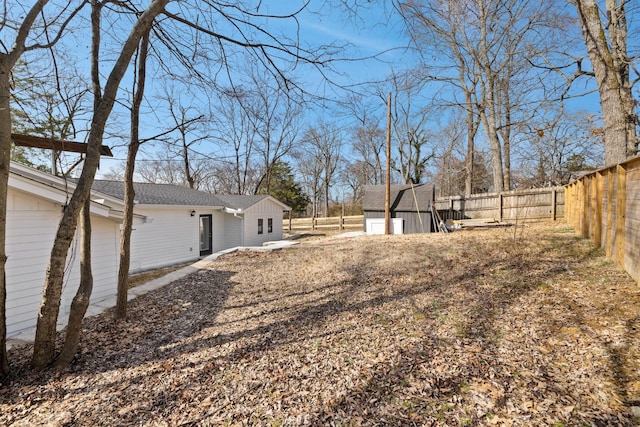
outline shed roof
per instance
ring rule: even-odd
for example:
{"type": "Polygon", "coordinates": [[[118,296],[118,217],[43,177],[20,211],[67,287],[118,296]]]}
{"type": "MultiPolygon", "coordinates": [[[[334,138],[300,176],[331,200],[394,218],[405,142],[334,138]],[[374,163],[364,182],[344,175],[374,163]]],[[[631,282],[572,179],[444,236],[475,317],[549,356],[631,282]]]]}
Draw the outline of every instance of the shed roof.
{"type": "MultiPolygon", "coordinates": [[[[433,184],[410,184],[406,185],[390,185],[390,210],[397,211],[416,212],[416,200],[419,211],[426,211],[430,209],[435,200],[435,188],[433,184]]],[[[385,211],[385,185],[367,185],[364,189],[364,211],[385,211]]]]}

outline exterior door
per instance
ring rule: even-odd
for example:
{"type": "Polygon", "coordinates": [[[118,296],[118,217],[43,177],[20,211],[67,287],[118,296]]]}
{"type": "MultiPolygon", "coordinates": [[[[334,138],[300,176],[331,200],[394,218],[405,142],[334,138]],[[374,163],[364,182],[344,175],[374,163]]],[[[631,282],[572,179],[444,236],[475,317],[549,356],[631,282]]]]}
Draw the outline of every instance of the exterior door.
{"type": "Polygon", "coordinates": [[[212,254],[212,215],[200,215],[199,235],[200,243],[200,256],[203,256],[212,254]]]}

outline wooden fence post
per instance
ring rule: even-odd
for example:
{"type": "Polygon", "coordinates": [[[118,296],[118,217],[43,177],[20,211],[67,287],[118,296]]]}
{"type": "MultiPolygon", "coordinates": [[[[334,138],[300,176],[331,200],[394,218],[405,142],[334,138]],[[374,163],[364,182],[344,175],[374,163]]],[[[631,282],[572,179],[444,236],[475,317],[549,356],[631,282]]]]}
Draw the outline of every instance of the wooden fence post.
{"type": "Polygon", "coordinates": [[[557,193],[556,188],[552,189],[551,198],[551,220],[555,222],[557,218],[556,217],[556,209],[557,197],[557,193]]]}
{"type": "Polygon", "coordinates": [[[573,205],[574,203],[572,215],[573,219],[574,229],[578,234],[579,228],[579,208],[581,201],[580,197],[581,195],[581,181],[577,181],[574,190],[573,205]]]}
{"type": "Polygon", "coordinates": [[[573,222],[573,212],[575,201],[575,183],[569,185],[565,191],[565,217],[567,221],[571,226],[576,226],[573,222]]]}
{"type": "Polygon", "coordinates": [[[501,192],[499,195],[499,207],[498,205],[499,213],[499,221],[502,222],[503,220],[503,212],[504,200],[503,195],[501,192]]]}
{"type": "Polygon", "coordinates": [[[590,182],[588,177],[584,177],[582,185],[582,213],[581,230],[581,234],[583,238],[589,238],[589,186],[590,182]]]}
{"type": "Polygon", "coordinates": [[[589,237],[594,245],[595,243],[594,237],[595,233],[595,200],[596,194],[595,196],[596,180],[594,175],[589,178],[589,208],[588,212],[589,222],[589,237]]]}
{"type": "Polygon", "coordinates": [[[614,190],[614,172],[610,167],[607,171],[607,218],[606,222],[605,251],[607,258],[611,259],[612,255],[612,237],[614,224],[613,223],[614,214],[613,210],[614,190]]]}
{"type": "Polygon", "coordinates": [[[618,164],[617,169],[617,204],[616,215],[615,258],[617,265],[624,267],[625,232],[626,218],[626,186],[627,180],[626,167],[618,164]]]}
{"type": "Polygon", "coordinates": [[[574,227],[573,218],[573,213],[575,201],[575,182],[567,186],[568,192],[565,189],[565,218],[568,224],[574,227]]]}
{"type": "Polygon", "coordinates": [[[595,215],[594,220],[594,225],[593,240],[595,247],[602,247],[602,202],[603,176],[601,171],[598,171],[595,176],[594,188],[595,188],[593,200],[595,205],[593,206],[595,215]]]}

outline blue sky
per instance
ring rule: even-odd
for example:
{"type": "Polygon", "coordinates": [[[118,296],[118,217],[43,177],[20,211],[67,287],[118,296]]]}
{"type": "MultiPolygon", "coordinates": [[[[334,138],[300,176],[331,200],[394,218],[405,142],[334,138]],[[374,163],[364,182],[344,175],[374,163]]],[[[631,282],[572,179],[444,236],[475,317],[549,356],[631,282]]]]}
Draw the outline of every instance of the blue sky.
{"type": "MultiPolygon", "coordinates": [[[[345,15],[341,10],[328,8],[325,2],[312,2],[311,7],[301,12],[296,22],[289,20],[271,20],[268,25],[276,32],[281,32],[291,38],[299,37],[301,46],[313,48],[317,46],[330,45],[345,46],[340,54],[330,66],[332,70],[328,74],[333,83],[349,87],[354,91],[362,90],[361,84],[374,81],[382,81],[389,75],[392,69],[404,68],[411,65],[411,56],[405,49],[408,42],[402,33],[402,28],[398,20],[391,20],[385,15],[388,11],[372,6],[359,9],[359,15],[354,17],[345,15]],[[310,8],[318,5],[322,8],[318,10],[310,8]]],[[[323,79],[321,75],[310,67],[302,67],[295,76],[307,90],[329,98],[345,99],[345,93],[323,79]]],[[[328,102],[326,111],[320,108],[308,112],[306,121],[310,124],[318,119],[328,117],[335,122],[341,120],[333,111],[335,106],[328,102]]],[[[115,148],[115,159],[103,159],[99,174],[109,172],[110,168],[123,160],[126,155],[125,149],[115,148]]],[[[286,3],[273,1],[268,4],[267,12],[275,14],[287,14],[295,10],[297,6],[286,3]]],[[[353,124],[353,118],[348,118],[338,126],[349,127],[353,124]]],[[[148,82],[149,90],[152,91],[153,82],[148,82]]]]}
{"type": "MultiPolygon", "coordinates": [[[[299,36],[302,46],[341,45],[345,46],[338,59],[333,65],[335,73],[330,73],[330,78],[335,82],[348,87],[357,92],[365,89],[361,84],[376,81],[384,81],[392,71],[398,72],[415,66],[418,62],[410,50],[405,49],[408,43],[398,18],[389,18],[389,10],[380,7],[380,2],[371,2],[364,8],[359,9],[358,16],[346,16],[341,10],[328,8],[326,1],[311,2],[311,7],[320,7],[320,10],[305,9],[298,17],[299,28],[293,21],[276,20],[270,23],[275,32],[281,31],[292,38],[299,36]]],[[[347,94],[324,82],[320,74],[307,67],[301,67],[297,76],[308,91],[331,98],[344,99],[347,94]]],[[[335,105],[328,102],[325,110],[320,106],[307,112],[307,123],[312,124],[316,119],[324,118],[332,121],[345,130],[356,123],[354,118],[336,113],[335,105]]],[[[300,2],[282,2],[274,0],[268,3],[271,14],[292,12],[300,2]]],[[[111,167],[125,159],[126,149],[115,148],[115,159],[104,159],[99,175],[108,172],[111,167]]],[[[598,98],[595,94],[586,99],[581,99],[573,103],[574,108],[598,111],[598,98]]],[[[383,101],[374,97],[368,99],[374,113],[383,116],[386,108],[383,101]]],[[[166,123],[162,123],[162,118],[147,115],[151,128],[146,131],[147,135],[154,133],[166,123]]],[[[434,86],[427,86],[425,92],[419,95],[424,99],[429,99],[429,90],[434,86]]],[[[109,139],[105,137],[105,144],[113,145],[109,139]]],[[[123,120],[115,119],[125,125],[125,116],[123,120]]],[[[149,87],[153,92],[152,81],[149,87]]]]}

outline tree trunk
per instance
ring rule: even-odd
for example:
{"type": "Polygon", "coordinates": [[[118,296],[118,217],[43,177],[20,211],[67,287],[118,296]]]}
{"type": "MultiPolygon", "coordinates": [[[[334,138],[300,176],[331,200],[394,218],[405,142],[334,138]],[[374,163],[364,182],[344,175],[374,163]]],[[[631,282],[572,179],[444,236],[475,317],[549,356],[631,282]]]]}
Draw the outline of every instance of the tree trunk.
{"type": "Polygon", "coordinates": [[[185,176],[189,186],[189,188],[194,189],[195,185],[195,180],[191,173],[190,166],[188,149],[188,145],[186,141],[186,136],[184,130],[181,130],[182,135],[183,153],[183,159],[185,171],[185,176]]]}
{"type": "Polygon", "coordinates": [[[325,201],[324,214],[325,217],[329,217],[329,190],[329,185],[328,181],[325,181],[324,186],[324,197],[325,201]]]}
{"type": "Polygon", "coordinates": [[[93,287],[93,280],[91,264],[91,216],[90,211],[91,201],[88,197],[81,212],[82,217],[82,221],[80,229],[81,242],[80,263],[80,282],[78,290],[71,304],[64,345],[60,353],[54,363],[54,367],[59,370],[66,368],[72,361],[76,353],[78,345],[80,341],[82,332],[82,321],[90,303],[90,299],[93,287]]]}
{"type": "Polygon", "coordinates": [[[481,81],[482,95],[481,118],[485,126],[492,154],[493,179],[494,191],[498,193],[503,191],[504,187],[504,179],[502,157],[502,149],[497,130],[496,91],[496,78],[494,70],[492,70],[489,54],[487,27],[487,12],[484,7],[484,3],[480,0],[476,0],[480,14],[481,30],[479,51],[480,63],[478,64],[484,77],[481,81]]]}
{"type": "MultiPolygon", "coordinates": [[[[511,122],[511,105],[509,89],[510,79],[511,72],[505,74],[504,81],[500,83],[501,93],[501,98],[499,93],[498,98],[502,100],[500,109],[504,115],[504,122],[497,126],[501,129],[500,134],[502,137],[503,159],[503,167],[504,189],[507,191],[511,190],[511,122]]],[[[507,71],[511,68],[507,66],[507,71]]]]}
{"type": "Polygon", "coordinates": [[[608,26],[609,38],[608,42],[601,20],[598,6],[594,0],[574,0],[579,15],[588,52],[598,86],[605,130],[605,165],[610,165],[622,162],[627,158],[636,155],[638,147],[636,131],[637,120],[629,79],[629,60],[626,47],[627,32],[624,2],[617,6],[615,0],[607,0],[606,5],[609,22],[608,26]]]}
{"type": "MultiPolygon", "coordinates": [[[[11,90],[11,75],[13,67],[24,52],[26,41],[34,21],[40,14],[49,0],[41,0],[36,2],[25,16],[16,35],[15,42],[8,53],[0,54],[0,204],[0,325],[0,385],[8,380],[9,368],[6,346],[6,301],[7,297],[6,266],[7,257],[6,250],[6,231],[8,182],[10,170],[11,137],[12,125],[10,110],[11,90]]],[[[6,47],[11,46],[5,39],[6,47]]]]}
{"type": "Polygon", "coordinates": [[[0,285],[0,385],[5,382],[9,373],[9,367],[6,349],[6,301],[7,295],[6,272],[6,262],[7,258],[5,245],[6,237],[6,204],[8,188],[8,180],[10,169],[11,135],[10,92],[10,67],[7,67],[6,61],[2,60],[0,63],[0,123],[8,123],[8,126],[0,126],[0,198],[3,202],[0,211],[0,278],[2,282],[0,285]]]}
{"type": "Polygon", "coordinates": [[[472,132],[474,125],[474,115],[471,106],[471,98],[470,93],[466,92],[465,94],[466,102],[467,126],[467,153],[465,161],[465,197],[469,197],[472,193],[474,160],[474,140],[475,132],[472,132]]]}
{"type": "Polygon", "coordinates": [[[138,60],[137,85],[134,94],[131,112],[131,139],[127,155],[124,180],[124,216],[121,234],[116,307],[115,313],[116,319],[126,320],[128,300],[128,278],[130,266],[130,256],[131,236],[133,228],[133,216],[135,193],[133,182],[135,167],[135,162],[140,145],[139,133],[140,109],[143,100],[146,78],[146,65],[150,32],[148,29],[141,38],[138,60]]]}
{"type": "MultiPolygon", "coordinates": [[[[485,127],[489,140],[492,156],[493,178],[493,184],[494,188],[493,191],[499,193],[503,191],[504,187],[502,163],[502,151],[500,141],[495,128],[495,116],[491,114],[491,110],[488,115],[485,110],[481,110],[481,117],[485,127]]],[[[487,109],[493,108],[492,106],[487,109]]]]}
{"type": "Polygon", "coordinates": [[[124,211],[119,252],[119,262],[117,292],[116,306],[115,315],[116,319],[126,319],[127,314],[128,296],[128,278],[130,266],[130,248],[131,236],[133,228],[133,214],[135,195],[135,191],[133,185],[133,177],[135,165],[135,158],[138,152],[139,144],[134,143],[133,137],[128,151],[125,169],[124,184],[124,211]]]}
{"type": "Polygon", "coordinates": [[[169,0],[154,0],[139,17],[126,41],[106,83],[104,93],[96,105],[87,143],[87,151],[83,169],[75,190],[69,201],[59,225],[46,274],[42,300],[38,316],[34,349],[31,364],[34,369],[43,369],[54,359],[56,327],[64,278],[64,269],[68,252],[77,224],[79,212],[89,196],[99,162],[101,145],[106,123],[114,104],[120,83],[126,71],[132,56],[143,34],[151,25],[156,16],[164,9],[169,0]]]}
{"type": "MultiPolygon", "coordinates": [[[[474,159],[474,152],[475,154],[474,145],[475,137],[478,127],[476,123],[474,111],[472,103],[472,95],[470,90],[465,90],[465,100],[467,119],[467,153],[465,161],[465,197],[471,196],[473,192],[474,159]]],[[[462,74],[461,78],[461,82],[463,82],[464,77],[462,74]]]]}

